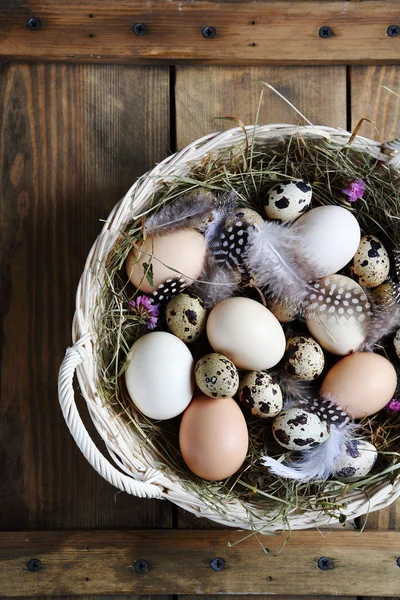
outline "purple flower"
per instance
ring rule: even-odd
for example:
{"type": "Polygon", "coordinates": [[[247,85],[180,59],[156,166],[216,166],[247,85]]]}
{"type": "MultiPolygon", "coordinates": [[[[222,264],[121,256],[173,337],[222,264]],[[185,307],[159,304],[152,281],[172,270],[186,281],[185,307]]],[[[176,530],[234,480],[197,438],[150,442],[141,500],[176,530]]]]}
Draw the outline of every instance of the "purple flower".
{"type": "Polygon", "coordinates": [[[393,398],[386,406],[386,409],[389,413],[396,414],[400,412],[400,399],[393,398]]]}
{"type": "Polygon", "coordinates": [[[151,330],[155,328],[157,324],[159,316],[159,307],[153,303],[153,299],[146,296],[137,296],[135,300],[129,301],[131,308],[146,325],[148,330],[151,330]]]}
{"type": "Polygon", "coordinates": [[[350,183],[349,187],[341,192],[348,196],[348,202],[354,202],[363,197],[365,190],[365,183],[362,179],[358,179],[350,183]]]}

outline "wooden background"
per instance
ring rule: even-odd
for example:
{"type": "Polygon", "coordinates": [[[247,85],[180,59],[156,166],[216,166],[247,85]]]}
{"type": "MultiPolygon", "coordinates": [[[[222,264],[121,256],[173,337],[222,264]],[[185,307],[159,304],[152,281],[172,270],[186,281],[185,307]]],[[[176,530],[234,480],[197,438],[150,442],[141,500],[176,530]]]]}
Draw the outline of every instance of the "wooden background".
{"type": "MultiPolygon", "coordinates": [[[[169,154],[222,125],[212,119],[218,116],[234,116],[249,124],[254,121],[260,90],[259,79],[270,82],[314,123],[352,129],[362,116],[371,119],[375,125],[364,124],[362,134],[383,140],[400,136],[400,98],[384,90],[383,85],[400,94],[400,66],[246,67],[183,65],[177,67],[86,64],[17,64],[12,61],[0,66],[0,288],[0,530],[192,528],[215,528],[213,524],[197,519],[164,501],[135,499],[117,491],[99,477],[81,455],[65,426],[57,400],[57,371],[70,340],[75,290],[88,252],[110,210],[138,176],[169,154]]],[[[266,91],[260,122],[298,122],[298,117],[276,96],[266,91]]],[[[400,524],[400,504],[369,517],[367,528],[396,529],[400,524]]],[[[293,594],[302,593],[293,581],[293,594]]]]}

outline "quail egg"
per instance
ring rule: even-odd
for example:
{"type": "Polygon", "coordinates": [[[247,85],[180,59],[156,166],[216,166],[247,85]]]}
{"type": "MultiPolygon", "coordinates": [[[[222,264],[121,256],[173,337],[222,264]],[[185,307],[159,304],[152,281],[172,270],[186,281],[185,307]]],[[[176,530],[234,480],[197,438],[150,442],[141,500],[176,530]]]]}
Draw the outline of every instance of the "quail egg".
{"type": "Polygon", "coordinates": [[[372,289],[371,293],[374,300],[377,305],[388,305],[392,300],[394,296],[394,290],[390,281],[386,281],[377,287],[372,289]]]}
{"type": "Polygon", "coordinates": [[[242,404],[250,410],[252,414],[264,418],[274,417],[281,412],[283,403],[282,393],[279,386],[266,371],[253,371],[246,374],[241,380],[239,385],[238,396],[242,404]]]}
{"type": "Polygon", "coordinates": [[[238,389],[239,383],[238,371],[232,362],[226,356],[216,353],[212,353],[202,357],[197,363],[195,367],[195,377],[196,383],[199,388],[206,396],[214,398],[222,398],[231,397],[235,395],[238,389]]]}
{"type": "Polygon", "coordinates": [[[361,285],[368,288],[375,288],[384,282],[388,278],[390,267],[390,263],[388,254],[382,243],[375,236],[367,235],[362,237],[358,248],[354,257],[350,263],[350,276],[361,285]]]}
{"type": "Polygon", "coordinates": [[[251,225],[261,225],[265,222],[261,215],[254,210],[249,208],[238,208],[233,214],[228,216],[225,223],[226,226],[231,226],[238,225],[240,221],[245,228],[251,225]]]}
{"type": "Polygon", "coordinates": [[[188,292],[175,295],[168,303],[166,309],[166,319],[168,327],[173,334],[183,341],[189,344],[195,341],[201,336],[205,329],[207,317],[207,311],[201,299],[188,292]]]}
{"type": "Polygon", "coordinates": [[[394,347],[397,355],[400,361],[400,328],[396,333],[394,340],[394,347]]]}
{"type": "Polygon", "coordinates": [[[354,479],[366,476],[372,470],[377,458],[377,450],[371,443],[361,440],[351,440],[341,446],[340,455],[334,460],[334,476],[340,479],[354,479]]]}
{"type": "Polygon", "coordinates": [[[286,346],[286,351],[285,370],[294,378],[303,381],[313,381],[322,373],[325,362],[324,354],[321,347],[312,337],[308,336],[298,335],[288,339],[286,346]]]}
{"type": "Polygon", "coordinates": [[[285,299],[270,298],[267,303],[268,308],[281,323],[286,323],[291,322],[295,320],[297,316],[297,310],[296,306],[289,301],[285,299]]]}
{"type": "Polygon", "coordinates": [[[268,218],[285,222],[293,221],[309,209],[311,203],[312,193],[312,189],[309,183],[301,179],[295,179],[277,184],[268,191],[264,203],[264,209],[268,218]]]}
{"type": "Polygon", "coordinates": [[[330,428],[326,421],[323,421],[315,414],[300,408],[291,408],[281,412],[273,421],[272,430],[275,439],[280,445],[289,450],[306,450],[314,447],[326,441],[330,434],[330,428]]]}

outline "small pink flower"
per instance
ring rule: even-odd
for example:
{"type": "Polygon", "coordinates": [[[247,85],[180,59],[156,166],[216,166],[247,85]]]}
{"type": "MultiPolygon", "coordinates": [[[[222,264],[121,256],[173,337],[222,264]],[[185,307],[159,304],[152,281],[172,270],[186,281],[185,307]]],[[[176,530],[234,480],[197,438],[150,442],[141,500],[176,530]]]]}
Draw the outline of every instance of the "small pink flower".
{"type": "Polygon", "coordinates": [[[362,198],[365,191],[365,183],[362,179],[358,179],[350,183],[349,187],[341,192],[348,196],[348,202],[354,202],[362,198]]]}
{"type": "Polygon", "coordinates": [[[146,296],[137,296],[135,300],[128,301],[133,311],[142,319],[148,330],[151,330],[155,328],[157,324],[159,316],[159,307],[153,303],[153,299],[146,296]]]}
{"type": "Polygon", "coordinates": [[[400,412],[400,399],[393,398],[386,406],[386,409],[389,413],[396,414],[400,412]]]}

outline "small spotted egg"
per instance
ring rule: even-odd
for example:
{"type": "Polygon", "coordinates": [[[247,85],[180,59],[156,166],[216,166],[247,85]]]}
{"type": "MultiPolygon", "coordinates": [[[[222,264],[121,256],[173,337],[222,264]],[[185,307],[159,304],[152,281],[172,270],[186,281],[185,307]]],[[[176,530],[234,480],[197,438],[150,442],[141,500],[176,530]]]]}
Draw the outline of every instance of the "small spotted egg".
{"type": "Polygon", "coordinates": [[[268,308],[281,323],[286,323],[291,322],[295,320],[297,316],[297,309],[295,305],[284,299],[270,298],[267,303],[268,308]]]}
{"type": "Polygon", "coordinates": [[[394,347],[397,355],[400,361],[400,328],[396,333],[394,340],[394,347]]]}
{"type": "Polygon", "coordinates": [[[173,334],[186,343],[191,343],[195,341],[201,336],[205,329],[207,317],[207,311],[201,299],[188,292],[175,295],[168,303],[166,309],[166,319],[168,327],[173,334]]]}
{"type": "Polygon", "coordinates": [[[289,181],[277,184],[268,191],[266,197],[264,204],[264,209],[268,218],[285,222],[293,221],[309,209],[311,203],[312,193],[312,189],[308,182],[301,179],[296,179],[289,181]]]}
{"type": "Polygon", "coordinates": [[[225,222],[226,227],[230,225],[232,226],[238,224],[240,221],[245,228],[251,225],[261,225],[265,222],[261,215],[254,210],[249,208],[239,208],[234,213],[228,216],[225,222]]]}
{"type": "Polygon", "coordinates": [[[195,377],[196,383],[200,390],[207,396],[214,398],[218,398],[233,397],[237,392],[239,384],[239,378],[237,369],[231,361],[223,355],[216,353],[212,353],[202,357],[197,363],[195,367],[195,377]]]}
{"type": "Polygon", "coordinates": [[[387,305],[391,303],[394,297],[395,292],[392,285],[390,281],[386,281],[371,291],[372,296],[377,304],[382,306],[383,305],[387,305]]]}
{"type": "Polygon", "coordinates": [[[308,336],[298,335],[287,339],[286,350],[285,370],[294,378],[303,381],[313,381],[322,373],[325,362],[324,354],[321,347],[312,337],[308,336]]]}
{"type": "Polygon", "coordinates": [[[330,428],[326,421],[322,421],[317,415],[299,408],[291,408],[281,412],[274,420],[272,427],[272,431],[275,438],[278,443],[285,448],[291,450],[306,450],[317,446],[327,440],[330,434],[330,428]]]}
{"type": "Polygon", "coordinates": [[[274,417],[281,412],[283,403],[282,394],[280,387],[266,371],[251,371],[242,378],[239,385],[238,395],[242,404],[250,410],[252,414],[264,418],[274,417]]]}
{"type": "Polygon", "coordinates": [[[388,278],[390,267],[390,263],[388,253],[380,241],[375,236],[367,235],[362,237],[358,248],[354,257],[350,263],[350,276],[361,285],[368,288],[375,288],[384,282],[388,278]]]}
{"type": "Polygon", "coordinates": [[[340,454],[334,461],[334,476],[339,479],[350,480],[366,476],[372,470],[377,458],[377,450],[371,443],[361,440],[351,440],[341,445],[340,454]]]}

